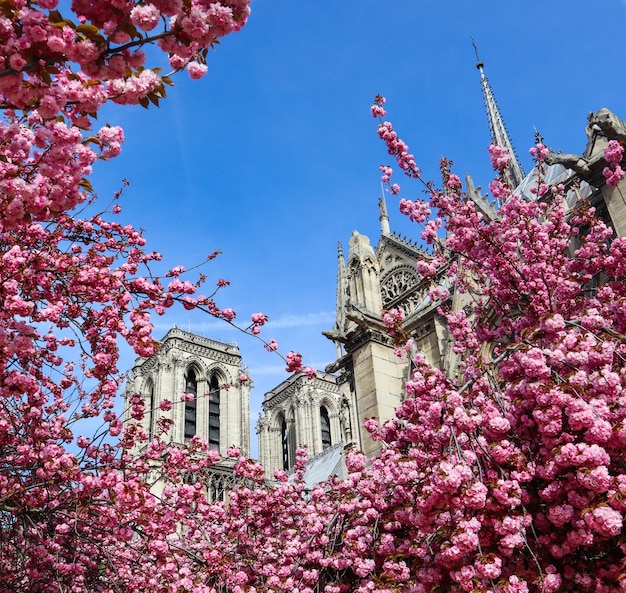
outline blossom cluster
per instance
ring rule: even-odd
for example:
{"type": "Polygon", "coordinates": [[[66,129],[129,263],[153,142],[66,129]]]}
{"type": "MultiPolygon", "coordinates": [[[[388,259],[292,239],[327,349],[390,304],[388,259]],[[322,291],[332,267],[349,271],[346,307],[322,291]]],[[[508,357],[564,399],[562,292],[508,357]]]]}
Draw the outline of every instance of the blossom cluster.
{"type": "MultiPolygon", "coordinates": [[[[379,95],[375,99],[371,109],[371,113],[373,117],[379,119],[378,134],[381,139],[385,142],[389,154],[395,158],[401,170],[408,176],[414,178],[420,178],[421,172],[417,166],[414,157],[409,151],[409,147],[403,140],[399,138],[391,123],[381,119],[387,114],[383,107],[386,101],[385,98],[379,95]]],[[[393,195],[398,195],[400,191],[400,187],[397,183],[391,184],[390,181],[392,173],[392,169],[388,166],[383,166],[379,167],[383,174],[381,178],[382,182],[387,185],[393,195]]]]}
{"type": "Polygon", "coordinates": [[[260,328],[267,323],[269,319],[268,316],[263,313],[254,313],[251,317],[252,325],[248,328],[253,335],[257,335],[261,332],[260,328]]]}
{"type": "Polygon", "coordinates": [[[529,149],[529,153],[533,159],[537,162],[543,162],[547,158],[550,153],[549,148],[545,146],[542,142],[537,142],[537,144],[529,149]]]}
{"type": "Polygon", "coordinates": [[[388,311],[384,310],[382,313],[382,320],[384,325],[387,329],[390,335],[394,335],[398,333],[398,332],[401,327],[404,320],[404,311],[401,309],[392,309],[388,311]]]}
{"type": "MultiPolygon", "coordinates": [[[[494,220],[485,221],[455,182],[444,191],[431,191],[428,207],[440,217],[448,232],[442,250],[457,261],[452,277],[459,293],[473,296],[465,309],[447,310],[446,295],[439,296],[453,343],[452,350],[461,360],[459,375],[453,378],[428,365],[423,355],[414,356],[412,377],[404,384],[408,396],[397,411],[398,419],[378,428],[374,422],[369,429],[388,444],[381,457],[372,463],[369,476],[379,469],[390,485],[384,500],[396,499],[393,531],[387,537],[381,527],[375,541],[411,542],[392,557],[410,567],[410,581],[415,590],[428,591],[444,583],[451,591],[620,591],[625,507],[622,500],[626,478],[623,465],[626,384],[624,334],[626,319],[614,306],[626,298],[624,281],[625,245],[584,203],[572,214],[566,210],[563,186],[551,187],[551,201],[527,202],[513,195],[502,175],[490,186],[495,198],[508,197],[494,220]],[[401,480],[390,473],[402,464],[404,476],[413,476],[410,492],[402,498],[401,480]],[[602,275],[603,283],[590,295],[588,283],[602,275]],[[402,529],[402,538],[392,539],[402,529]]],[[[612,140],[603,153],[612,170],[604,177],[619,182],[623,148],[612,140]]],[[[500,172],[509,164],[506,150],[493,146],[489,150],[494,168],[500,172]]],[[[539,163],[547,157],[549,150],[540,142],[530,152],[539,163]]],[[[442,272],[425,261],[417,265],[433,278],[442,272]]],[[[400,209],[411,217],[413,204],[403,199],[400,209]]],[[[547,189],[539,187],[536,195],[545,196],[547,189]]],[[[375,566],[385,566],[383,557],[375,566]]]]}
{"type": "MultiPolygon", "coordinates": [[[[94,127],[99,111],[108,102],[158,104],[171,80],[148,67],[145,47],[158,42],[176,68],[206,61],[207,52],[221,37],[244,26],[249,10],[247,0],[126,2],[77,0],[59,5],[56,0],[4,2],[0,19],[0,92],[3,117],[0,126],[0,440],[1,590],[36,592],[138,590],[130,574],[142,561],[130,543],[142,533],[151,538],[151,557],[157,559],[171,546],[167,538],[180,527],[170,505],[160,510],[146,477],[157,459],[174,486],[163,500],[176,501],[181,513],[199,497],[182,482],[183,473],[208,468],[216,459],[205,443],[192,440],[187,450],[173,450],[157,439],[150,443],[139,422],[149,407],[137,394],[128,398],[127,427],[113,402],[125,377],[119,372],[120,342],[125,341],[138,356],[150,357],[158,346],[152,335],[152,314],[161,315],[176,302],[204,307],[214,315],[221,311],[209,297],[193,297],[200,283],[179,279],[184,270],[177,266],[164,275],[169,283],[150,274],[150,266],[162,256],[146,250],[142,233],[111,218],[122,211],[117,203],[93,215],[95,197],[88,178],[96,161],[114,158],[121,153],[125,133],[117,126],[94,127]],[[138,443],[145,444],[144,456],[132,461],[125,452],[138,443]],[[80,433],[86,426],[101,426],[88,436],[80,433]]],[[[162,421],[156,432],[166,435],[167,421],[162,421]]],[[[162,410],[173,404],[162,400],[162,410]]]]}
{"type": "Polygon", "coordinates": [[[604,156],[608,166],[603,169],[603,176],[605,177],[607,185],[612,186],[616,186],[626,175],[626,173],[622,170],[621,165],[624,149],[619,142],[615,140],[610,140],[604,150],[604,156]]]}
{"type": "Polygon", "coordinates": [[[511,160],[511,156],[508,154],[508,150],[504,147],[500,146],[496,144],[491,144],[488,148],[489,155],[491,160],[492,167],[496,170],[504,170],[509,164],[511,160]]]}

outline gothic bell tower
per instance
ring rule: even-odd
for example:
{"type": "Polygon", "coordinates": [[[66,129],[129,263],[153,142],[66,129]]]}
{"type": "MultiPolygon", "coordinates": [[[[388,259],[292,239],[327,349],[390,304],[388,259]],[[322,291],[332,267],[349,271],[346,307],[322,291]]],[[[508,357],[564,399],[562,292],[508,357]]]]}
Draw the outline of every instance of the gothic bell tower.
{"type": "Polygon", "coordinates": [[[222,499],[232,476],[226,451],[231,445],[240,448],[243,455],[250,456],[250,418],[249,413],[251,384],[237,345],[219,342],[174,327],[162,338],[158,351],[148,359],[140,358],[136,361],[126,388],[126,394],[137,393],[142,394],[146,409],[143,419],[143,428],[150,439],[159,432],[160,419],[166,419],[172,423],[165,437],[173,444],[188,443],[193,436],[198,435],[207,440],[210,448],[219,452],[224,461],[218,464],[208,477],[210,499],[222,499]],[[193,397],[181,398],[183,392],[193,397]],[[161,406],[166,401],[172,405],[161,406]]]}

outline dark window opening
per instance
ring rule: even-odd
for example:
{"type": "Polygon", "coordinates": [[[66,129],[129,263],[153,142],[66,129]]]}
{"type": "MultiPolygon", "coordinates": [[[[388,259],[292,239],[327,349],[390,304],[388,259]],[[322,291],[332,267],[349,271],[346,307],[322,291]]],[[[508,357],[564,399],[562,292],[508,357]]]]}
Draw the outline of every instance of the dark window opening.
{"type": "Polygon", "coordinates": [[[210,449],[219,450],[220,446],[220,389],[218,377],[213,375],[210,381],[209,390],[209,431],[208,440],[210,449]]]}
{"type": "Polygon", "coordinates": [[[322,449],[324,450],[330,447],[332,443],[331,440],[330,421],[328,413],[325,407],[321,407],[320,412],[321,429],[322,449]]]}
{"type": "Polygon", "coordinates": [[[193,399],[190,401],[185,401],[184,418],[184,436],[185,442],[189,441],[197,432],[197,382],[196,375],[193,369],[189,369],[185,382],[185,393],[193,395],[193,399]]]}
{"type": "Polygon", "coordinates": [[[148,402],[149,406],[148,413],[148,432],[149,440],[151,441],[154,435],[154,426],[155,406],[155,402],[154,385],[151,380],[148,386],[148,402]]]}
{"type": "Polygon", "coordinates": [[[289,456],[289,433],[286,420],[283,418],[281,426],[281,436],[282,450],[283,470],[287,471],[290,469],[289,456]]]}

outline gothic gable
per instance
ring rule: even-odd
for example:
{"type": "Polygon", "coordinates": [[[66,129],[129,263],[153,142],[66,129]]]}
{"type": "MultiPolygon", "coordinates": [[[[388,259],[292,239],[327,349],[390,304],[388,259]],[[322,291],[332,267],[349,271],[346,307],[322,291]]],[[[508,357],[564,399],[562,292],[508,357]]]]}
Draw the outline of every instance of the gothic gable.
{"type": "Polygon", "coordinates": [[[431,257],[413,243],[396,235],[382,235],[377,248],[377,254],[380,270],[380,280],[382,303],[385,310],[398,307],[404,309],[406,314],[412,312],[416,308],[415,297],[416,290],[421,281],[416,269],[416,263],[418,259],[431,257]]]}

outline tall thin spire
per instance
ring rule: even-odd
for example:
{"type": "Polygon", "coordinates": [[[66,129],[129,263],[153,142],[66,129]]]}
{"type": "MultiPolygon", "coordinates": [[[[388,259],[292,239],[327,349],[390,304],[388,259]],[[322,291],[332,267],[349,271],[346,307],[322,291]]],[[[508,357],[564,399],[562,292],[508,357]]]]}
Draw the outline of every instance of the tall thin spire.
{"type": "Polygon", "coordinates": [[[493,143],[499,146],[506,148],[511,158],[511,160],[505,172],[505,178],[511,187],[515,188],[521,183],[525,176],[523,168],[519,162],[515,151],[509,137],[508,132],[504,123],[488,80],[484,73],[484,64],[479,57],[477,47],[473,39],[472,42],[476,54],[477,62],[476,67],[480,73],[480,80],[493,143]]]}
{"type": "Polygon", "coordinates": [[[338,271],[337,284],[336,307],[336,321],[338,329],[342,332],[345,328],[345,314],[348,304],[348,281],[347,272],[345,264],[343,250],[341,242],[338,242],[337,246],[338,254],[338,271]]]}

